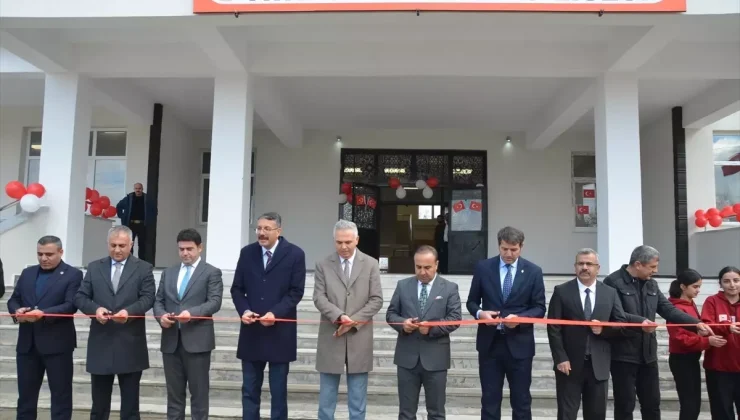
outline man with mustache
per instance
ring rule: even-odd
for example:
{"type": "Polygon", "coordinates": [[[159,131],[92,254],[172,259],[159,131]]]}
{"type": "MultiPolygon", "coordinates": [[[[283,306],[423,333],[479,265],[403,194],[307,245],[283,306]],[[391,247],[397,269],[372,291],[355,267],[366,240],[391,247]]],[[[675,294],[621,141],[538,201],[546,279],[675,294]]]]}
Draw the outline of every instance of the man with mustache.
{"type": "Polygon", "coordinates": [[[265,367],[269,362],[269,379],[271,399],[271,420],[288,420],[287,387],[289,363],[297,360],[297,326],[295,322],[275,322],[276,319],[297,319],[297,307],[304,294],[306,271],[305,252],[282,236],[281,217],[276,213],[266,213],[259,217],[256,232],[258,241],[242,248],[237,264],[231,289],[232,298],[237,311],[242,320],[237,351],[237,357],[242,361],[243,381],[242,393],[243,420],[259,420],[261,393],[265,367]]]}
{"type": "MultiPolygon", "coordinates": [[[[547,329],[551,351],[553,356],[556,379],[556,390],[559,420],[572,420],[576,418],[583,399],[583,420],[602,420],[606,419],[608,387],[611,359],[611,346],[607,339],[618,334],[619,328],[595,326],[572,326],[548,325],[547,329]]],[[[625,313],[615,290],[597,281],[600,266],[598,255],[594,250],[586,248],[579,251],[576,256],[575,267],[577,278],[555,287],[549,306],[548,318],[566,320],[620,322],[641,323],[645,318],[625,313]]]]}

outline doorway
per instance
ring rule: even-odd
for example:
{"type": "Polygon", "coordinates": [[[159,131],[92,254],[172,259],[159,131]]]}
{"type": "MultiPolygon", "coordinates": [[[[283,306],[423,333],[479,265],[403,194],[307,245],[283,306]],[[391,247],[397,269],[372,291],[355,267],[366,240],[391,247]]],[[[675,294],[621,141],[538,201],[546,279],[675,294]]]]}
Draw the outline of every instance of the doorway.
{"type": "Polygon", "coordinates": [[[440,255],[440,273],[445,274],[472,274],[477,261],[487,258],[488,244],[486,189],[486,153],[481,151],[384,150],[343,149],[340,182],[350,191],[347,202],[339,205],[339,217],[356,222],[360,235],[359,250],[379,260],[381,270],[388,273],[413,274],[413,254],[420,245],[434,246],[440,255]],[[426,193],[418,185],[419,180],[426,181],[434,178],[435,182],[429,184],[426,193]]]}

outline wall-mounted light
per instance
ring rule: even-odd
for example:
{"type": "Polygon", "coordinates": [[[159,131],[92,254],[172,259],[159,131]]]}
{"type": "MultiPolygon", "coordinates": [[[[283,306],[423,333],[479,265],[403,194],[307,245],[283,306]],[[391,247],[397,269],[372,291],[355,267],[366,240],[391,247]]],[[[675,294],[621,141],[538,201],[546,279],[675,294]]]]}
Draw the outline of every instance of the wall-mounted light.
{"type": "Polygon", "coordinates": [[[342,140],[341,136],[337,136],[336,138],[336,142],[340,143],[342,140]]]}
{"type": "Polygon", "coordinates": [[[509,143],[512,141],[511,136],[507,136],[506,138],[506,142],[509,143]]]}

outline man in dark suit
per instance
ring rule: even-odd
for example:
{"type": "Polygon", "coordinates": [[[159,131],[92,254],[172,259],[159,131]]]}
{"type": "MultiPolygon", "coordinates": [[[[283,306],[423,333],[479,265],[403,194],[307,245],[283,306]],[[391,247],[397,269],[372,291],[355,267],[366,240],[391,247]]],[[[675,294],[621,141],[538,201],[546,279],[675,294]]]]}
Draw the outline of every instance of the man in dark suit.
{"type": "Polygon", "coordinates": [[[269,379],[271,398],[271,420],[288,420],[287,389],[288,364],[297,359],[297,327],[295,322],[274,322],[275,319],[297,319],[297,306],[304,294],[306,271],[304,251],[281,236],[281,217],[276,213],[266,213],[259,217],[256,231],[258,242],[245,246],[241,251],[234,277],[231,293],[235,307],[242,320],[237,351],[237,357],[242,361],[243,379],[243,420],[260,420],[260,399],[265,367],[269,362],[269,379]]]}
{"type": "MultiPolygon", "coordinates": [[[[620,328],[595,326],[573,326],[547,325],[548,336],[555,366],[558,413],[557,420],[575,420],[583,398],[583,420],[602,420],[606,418],[608,387],[611,359],[611,345],[607,338],[619,333],[620,328]]],[[[575,267],[577,278],[555,287],[548,310],[548,318],[565,320],[643,323],[644,318],[625,314],[616,291],[612,288],[597,281],[600,266],[597,253],[591,249],[581,249],[576,256],[575,267]]]]}
{"type": "Polygon", "coordinates": [[[487,320],[487,323],[478,325],[476,348],[479,354],[479,370],[482,392],[481,420],[500,420],[504,378],[509,382],[510,401],[513,412],[513,420],[531,420],[531,395],[530,390],[533,360],[535,352],[534,326],[530,324],[519,325],[515,321],[516,317],[542,318],[545,314],[546,302],[543,274],[540,267],[520,257],[524,241],[524,233],[512,227],[505,227],[498,232],[499,256],[479,262],[475,269],[467,302],[468,311],[478,319],[487,320]]]}
{"type": "Polygon", "coordinates": [[[85,277],[75,299],[76,306],[85,314],[92,316],[88,340],[86,369],[91,375],[91,391],[92,397],[91,420],[108,420],[110,413],[112,388],[116,374],[121,392],[121,405],[120,418],[125,419],[139,419],[139,385],[143,370],[148,369],[149,365],[145,318],[128,318],[143,316],[153,305],[156,289],[152,269],[152,265],[131,255],[132,232],[127,226],[116,226],[109,231],[108,238],[109,257],[89,263],[85,277]]]}
{"type": "Polygon", "coordinates": [[[143,260],[147,260],[148,256],[147,238],[148,228],[152,226],[158,213],[156,203],[150,196],[145,193],[141,183],[134,183],[134,191],[128,194],[116,204],[117,215],[121,220],[121,224],[130,228],[132,232],[133,238],[132,243],[138,239],[138,257],[143,260]]]}
{"type": "Polygon", "coordinates": [[[73,404],[73,353],[76,346],[76,331],[73,317],[50,317],[45,315],[64,314],[73,314],[78,311],[74,304],[74,298],[82,280],[82,272],[62,261],[63,251],[61,239],[54,236],[44,236],[37,242],[37,256],[39,264],[24,269],[8,302],[8,313],[15,314],[14,321],[20,323],[16,349],[17,378],[18,392],[17,419],[36,419],[39,394],[43,379],[46,373],[51,395],[51,420],[71,420],[73,404]]]}
{"type": "Polygon", "coordinates": [[[185,229],[178,233],[177,242],[181,263],[167,269],[162,273],[153,309],[162,328],[161,347],[167,390],[167,420],[184,420],[187,396],[185,387],[189,387],[191,395],[191,415],[193,420],[207,420],[209,409],[209,374],[211,359],[211,352],[215,347],[214,321],[210,319],[190,319],[212,316],[220,310],[223,296],[223,283],[221,270],[201,260],[201,255],[203,248],[201,236],[195,229],[185,229]]]}
{"type": "Polygon", "coordinates": [[[398,282],[386,314],[386,320],[399,334],[395,348],[394,363],[397,367],[399,402],[399,420],[416,420],[421,385],[424,386],[428,420],[442,420],[446,418],[445,408],[447,372],[450,367],[450,334],[457,329],[460,325],[438,326],[427,326],[424,322],[443,321],[458,321],[462,319],[460,298],[457,284],[437,275],[438,259],[437,251],[432,246],[422,245],[415,251],[414,262],[416,275],[398,282]]]}
{"type": "Polygon", "coordinates": [[[3,267],[2,263],[2,259],[0,259],[0,298],[2,298],[3,297],[5,292],[4,275],[3,267]]]}
{"type": "MultiPolygon", "coordinates": [[[[640,402],[640,409],[643,420],[660,420],[660,382],[657,357],[657,340],[655,334],[655,326],[646,325],[642,330],[635,328],[624,328],[622,334],[613,341],[611,374],[614,397],[614,420],[632,420],[637,398],[640,402]]],[[[677,308],[665,298],[653,276],[657,273],[659,264],[659,252],[654,248],[644,244],[635,248],[630,257],[630,262],[605,278],[603,283],[616,289],[625,312],[646,318],[645,324],[654,324],[656,313],[662,316],[667,322],[677,324],[697,324],[695,328],[702,335],[713,335],[711,328],[677,308]]]]}

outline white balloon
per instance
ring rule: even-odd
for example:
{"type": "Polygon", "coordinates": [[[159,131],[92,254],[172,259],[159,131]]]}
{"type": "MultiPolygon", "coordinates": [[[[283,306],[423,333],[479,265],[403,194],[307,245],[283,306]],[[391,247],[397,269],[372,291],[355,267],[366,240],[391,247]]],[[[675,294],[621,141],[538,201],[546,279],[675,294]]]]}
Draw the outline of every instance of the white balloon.
{"type": "Polygon", "coordinates": [[[404,199],[406,196],[406,190],[402,187],[400,187],[396,189],[396,195],[398,199],[404,199]]]}
{"type": "Polygon", "coordinates": [[[428,199],[432,197],[433,195],[433,191],[431,188],[427,187],[425,187],[422,192],[424,198],[428,199]]]}
{"type": "Polygon", "coordinates": [[[40,202],[39,198],[35,195],[31,194],[26,194],[21,198],[20,203],[21,208],[26,212],[33,213],[39,210],[40,206],[40,202]]]}
{"type": "Polygon", "coordinates": [[[338,197],[338,203],[341,204],[345,204],[347,201],[347,195],[343,193],[340,193],[338,197]]]}
{"type": "Polygon", "coordinates": [[[420,179],[421,180],[417,180],[415,184],[416,188],[420,189],[424,189],[427,185],[425,181],[420,179]]]}

